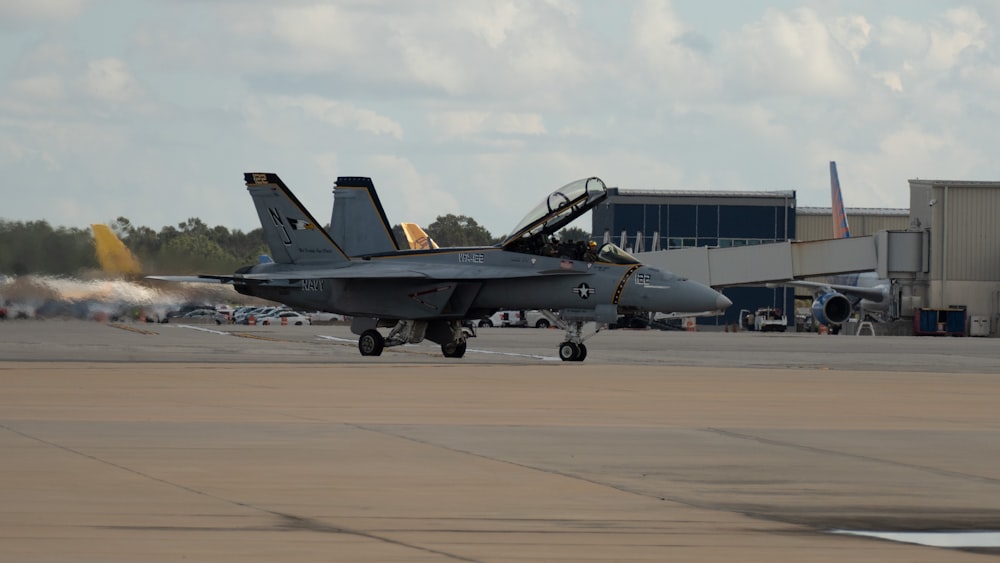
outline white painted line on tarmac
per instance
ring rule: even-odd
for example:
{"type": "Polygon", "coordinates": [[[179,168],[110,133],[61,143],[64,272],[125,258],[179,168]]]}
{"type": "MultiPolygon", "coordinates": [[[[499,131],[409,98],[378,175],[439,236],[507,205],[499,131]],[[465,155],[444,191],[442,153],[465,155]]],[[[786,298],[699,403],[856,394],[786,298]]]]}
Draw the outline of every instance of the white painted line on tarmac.
{"type": "MultiPolygon", "coordinates": [[[[468,353],[476,353],[492,355],[522,357],[547,361],[558,361],[559,357],[554,357],[531,354],[525,354],[509,352],[503,352],[487,350],[469,348],[465,351],[468,353]]],[[[355,343],[357,340],[324,335],[317,335],[318,338],[340,342],[351,343],[355,343]]],[[[413,345],[407,344],[406,347],[424,347],[426,346],[413,345]]]]}
{"type": "Polygon", "coordinates": [[[467,352],[473,352],[477,353],[508,356],[523,357],[548,361],[559,361],[558,357],[545,356],[532,354],[525,354],[509,352],[503,352],[475,349],[467,349],[467,352]]]}
{"type": "Polygon", "coordinates": [[[182,328],[186,328],[210,333],[220,335],[230,335],[230,332],[221,331],[197,326],[182,324],[171,324],[167,326],[182,328]]]}
{"type": "Polygon", "coordinates": [[[946,548],[995,548],[1000,547],[1000,532],[987,530],[928,532],[888,532],[866,531],[832,530],[836,534],[851,535],[876,538],[899,542],[946,548]]]}
{"type": "Polygon", "coordinates": [[[354,343],[357,341],[354,339],[350,339],[344,338],[325,335],[317,335],[317,338],[334,341],[348,343],[354,343]]]}

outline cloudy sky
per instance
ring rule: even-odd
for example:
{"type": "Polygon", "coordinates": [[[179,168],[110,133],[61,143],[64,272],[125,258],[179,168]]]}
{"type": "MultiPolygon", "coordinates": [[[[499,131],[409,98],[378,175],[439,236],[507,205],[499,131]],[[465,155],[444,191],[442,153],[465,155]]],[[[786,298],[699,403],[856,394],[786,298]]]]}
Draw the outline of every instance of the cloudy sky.
{"type": "Polygon", "coordinates": [[[1000,121],[1000,3],[989,1],[860,0],[670,1],[537,0],[451,1],[36,0],[0,3],[0,219],[49,221],[54,226],[84,226],[121,217],[155,229],[191,218],[246,231],[259,226],[241,177],[244,171],[276,171],[321,222],[329,220],[333,180],[339,175],[372,176],[391,220],[428,224],[443,213],[468,214],[497,236],[507,231],[545,194],[575,179],[597,175],[609,185],[632,189],[797,190],[801,206],[829,206],[828,160],[837,160],[849,207],[907,207],[909,177],[1000,181],[1000,159],[993,155],[1000,121]]]}

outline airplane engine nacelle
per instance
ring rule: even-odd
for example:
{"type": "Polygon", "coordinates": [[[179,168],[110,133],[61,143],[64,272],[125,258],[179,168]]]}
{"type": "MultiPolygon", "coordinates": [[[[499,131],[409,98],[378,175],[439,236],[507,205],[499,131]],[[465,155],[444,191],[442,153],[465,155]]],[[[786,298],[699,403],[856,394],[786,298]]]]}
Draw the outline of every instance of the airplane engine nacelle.
{"type": "Polygon", "coordinates": [[[843,323],[849,318],[852,308],[851,303],[847,297],[842,294],[835,292],[831,292],[820,295],[813,301],[812,308],[812,315],[817,322],[824,325],[837,324],[843,323]]]}

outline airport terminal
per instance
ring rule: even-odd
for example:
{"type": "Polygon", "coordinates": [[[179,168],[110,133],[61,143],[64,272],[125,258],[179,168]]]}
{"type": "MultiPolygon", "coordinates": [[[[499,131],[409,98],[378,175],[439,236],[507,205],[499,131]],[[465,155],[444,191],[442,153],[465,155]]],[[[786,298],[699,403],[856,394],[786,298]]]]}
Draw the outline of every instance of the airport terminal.
{"type": "MultiPolygon", "coordinates": [[[[840,240],[833,238],[833,208],[797,207],[795,191],[720,192],[710,191],[610,189],[607,201],[594,210],[592,232],[635,252],[642,262],[656,265],[721,289],[734,303],[723,316],[698,318],[698,326],[730,326],[739,321],[741,312],[769,306],[793,312],[797,297],[811,299],[809,290],[780,284],[791,279],[823,280],[828,276],[875,271],[880,279],[891,280],[891,294],[882,321],[892,321],[893,334],[997,335],[1000,318],[1000,227],[994,217],[1000,215],[1000,182],[933,180],[909,180],[910,209],[846,209],[852,237],[840,240]]],[[[872,326],[872,333],[891,325],[872,326]]],[[[793,315],[788,316],[788,325],[794,325],[793,315]]]]}

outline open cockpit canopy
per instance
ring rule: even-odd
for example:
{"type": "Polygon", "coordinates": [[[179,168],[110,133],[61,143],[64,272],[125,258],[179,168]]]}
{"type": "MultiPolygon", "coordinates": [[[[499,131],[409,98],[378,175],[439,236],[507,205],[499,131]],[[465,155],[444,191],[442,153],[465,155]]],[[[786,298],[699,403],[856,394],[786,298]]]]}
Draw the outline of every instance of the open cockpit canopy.
{"type": "Polygon", "coordinates": [[[595,176],[570,183],[551,193],[522,219],[501,244],[505,247],[516,241],[529,237],[543,237],[554,233],[585,213],[590,210],[607,197],[607,188],[603,181],[595,176]]]}
{"type": "Polygon", "coordinates": [[[628,252],[614,244],[609,242],[602,245],[597,254],[596,261],[623,265],[640,264],[640,262],[628,252]]]}

